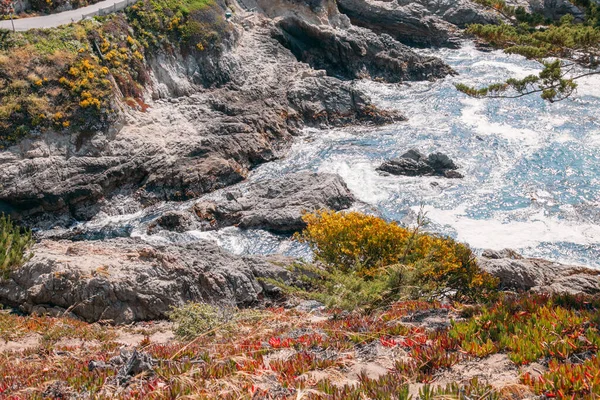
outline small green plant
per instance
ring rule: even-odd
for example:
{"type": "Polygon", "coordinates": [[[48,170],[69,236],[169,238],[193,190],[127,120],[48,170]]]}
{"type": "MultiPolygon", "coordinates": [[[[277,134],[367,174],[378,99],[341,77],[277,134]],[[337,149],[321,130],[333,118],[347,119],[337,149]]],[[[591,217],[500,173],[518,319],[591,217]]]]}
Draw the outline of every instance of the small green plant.
{"type": "Polygon", "coordinates": [[[517,365],[527,364],[548,357],[564,361],[578,354],[595,353],[600,345],[600,335],[598,329],[598,299],[579,296],[561,295],[554,296],[531,294],[516,296],[505,296],[496,303],[482,309],[481,314],[467,321],[455,323],[449,332],[449,336],[460,341],[462,349],[468,353],[478,357],[484,357],[497,352],[507,352],[510,359],[517,365]]]}
{"type": "Polygon", "coordinates": [[[582,363],[561,363],[554,359],[549,362],[548,367],[548,371],[538,378],[532,378],[530,374],[526,374],[521,378],[525,384],[532,386],[536,394],[542,394],[549,398],[570,399],[574,398],[579,399],[596,399],[600,397],[600,359],[595,355],[582,363]]]}
{"type": "Polygon", "coordinates": [[[199,303],[191,302],[182,306],[174,308],[171,312],[169,316],[176,326],[175,331],[176,335],[182,338],[193,338],[205,334],[210,334],[217,328],[222,327],[232,320],[233,313],[228,309],[205,303],[199,303]]]}
{"type": "Polygon", "coordinates": [[[31,230],[23,229],[17,226],[6,215],[0,215],[0,277],[6,280],[9,276],[10,272],[18,268],[31,257],[30,247],[33,243],[31,230]]]}

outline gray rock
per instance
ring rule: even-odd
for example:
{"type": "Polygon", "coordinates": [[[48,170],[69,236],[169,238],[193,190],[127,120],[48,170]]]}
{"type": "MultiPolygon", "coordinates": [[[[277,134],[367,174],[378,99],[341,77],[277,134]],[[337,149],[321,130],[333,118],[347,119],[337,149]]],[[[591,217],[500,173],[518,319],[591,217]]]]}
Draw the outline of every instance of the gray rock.
{"type": "Polygon", "coordinates": [[[536,258],[524,258],[510,248],[500,251],[485,250],[477,261],[482,269],[499,278],[502,289],[514,290],[529,290],[550,293],[578,293],[595,294],[600,293],[600,271],[577,266],[568,265],[536,258]]]}
{"type": "Polygon", "coordinates": [[[150,223],[147,229],[148,233],[152,233],[158,230],[162,229],[179,232],[184,232],[193,229],[195,225],[191,213],[180,211],[168,211],[150,223]]]}
{"type": "Polygon", "coordinates": [[[530,11],[541,14],[545,17],[553,20],[557,20],[568,14],[572,14],[576,20],[583,21],[585,18],[585,13],[578,7],[569,0],[526,0],[529,3],[530,11]]]}
{"type": "Polygon", "coordinates": [[[429,155],[427,161],[427,162],[433,169],[437,171],[450,170],[454,170],[458,169],[455,163],[446,155],[440,152],[436,152],[429,155]]]}
{"type": "Polygon", "coordinates": [[[385,161],[377,170],[395,175],[416,176],[443,176],[447,178],[461,178],[464,176],[457,171],[458,167],[447,155],[439,152],[433,153],[426,157],[426,156],[413,148],[399,158],[385,161]]]}
{"type": "Polygon", "coordinates": [[[126,384],[133,376],[136,376],[142,373],[147,374],[154,374],[153,366],[154,364],[154,360],[151,355],[145,352],[141,352],[136,349],[131,351],[122,350],[120,356],[122,365],[119,369],[116,376],[117,381],[122,385],[126,384]]]}
{"type": "Polygon", "coordinates": [[[86,321],[108,320],[118,323],[166,318],[171,308],[192,301],[201,301],[219,304],[242,306],[258,305],[280,295],[277,288],[258,279],[267,278],[288,281],[289,273],[281,266],[292,261],[286,258],[246,257],[232,255],[211,242],[199,242],[183,246],[151,246],[139,240],[127,239],[81,242],[57,241],[43,241],[35,245],[33,258],[16,271],[12,272],[9,279],[0,281],[0,302],[28,313],[33,311],[39,306],[50,308],[61,308],[86,321]]]}
{"type": "Polygon", "coordinates": [[[497,23],[502,17],[469,0],[400,0],[396,1],[362,0],[337,0],[340,11],[348,16],[353,24],[371,29],[376,32],[389,34],[401,42],[409,45],[458,47],[461,34],[461,29],[472,23],[497,23]]]}
{"type": "Polygon", "coordinates": [[[294,16],[282,18],[279,22],[275,36],[283,45],[291,50],[299,60],[306,62],[316,69],[322,69],[327,71],[329,75],[351,79],[369,77],[373,79],[379,79],[389,82],[424,80],[444,77],[454,71],[436,57],[427,57],[419,55],[406,46],[401,44],[386,34],[378,35],[367,29],[352,27],[343,30],[325,25],[316,25],[294,16]]]}
{"type": "Polygon", "coordinates": [[[350,207],[354,201],[354,197],[340,176],[332,174],[296,173],[279,179],[267,180],[250,184],[243,190],[226,190],[214,200],[202,201],[194,206],[195,212],[199,219],[204,222],[203,230],[211,230],[233,225],[246,229],[251,228],[258,228],[280,233],[289,233],[302,230],[305,226],[301,216],[305,213],[321,209],[343,210],[350,207]]]}

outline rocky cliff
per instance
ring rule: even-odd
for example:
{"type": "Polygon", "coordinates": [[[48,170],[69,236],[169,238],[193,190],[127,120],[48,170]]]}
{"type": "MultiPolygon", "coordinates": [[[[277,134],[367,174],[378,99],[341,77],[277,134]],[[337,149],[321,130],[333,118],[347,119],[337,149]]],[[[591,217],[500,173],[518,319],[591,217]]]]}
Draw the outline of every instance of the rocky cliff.
{"type": "MultiPolygon", "coordinates": [[[[334,2],[321,2],[316,12],[311,10],[311,3],[285,1],[270,5],[267,11],[246,12],[235,3],[231,5],[236,11],[216,51],[181,53],[175,49],[147,51],[145,60],[148,78],[145,112],[122,106],[117,121],[104,131],[33,134],[0,153],[0,210],[13,214],[14,218],[42,227],[89,219],[101,209],[109,210],[113,198],[127,196],[136,199],[137,208],[161,200],[184,200],[241,181],[254,166],[280,157],[303,126],[332,126],[356,123],[385,123],[402,120],[402,116],[374,108],[367,95],[342,79],[370,76],[390,81],[440,78],[451,72],[439,59],[421,56],[387,36],[352,26],[345,16],[338,13],[334,2]],[[277,16],[295,6],[305,12],[296,16],[277,16]]],[[[224,14],[228,5],[217,2],[220,12],[224,14]]]]}

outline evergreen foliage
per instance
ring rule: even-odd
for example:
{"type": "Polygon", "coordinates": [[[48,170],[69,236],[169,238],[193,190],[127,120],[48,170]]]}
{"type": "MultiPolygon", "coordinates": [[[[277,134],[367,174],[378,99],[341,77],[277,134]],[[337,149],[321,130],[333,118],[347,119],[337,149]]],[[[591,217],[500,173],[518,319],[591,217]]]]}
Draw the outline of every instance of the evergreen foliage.
{"type": "Polygon", "coordinates": [[[542,98],[550,102],[561,101],[571,96],[577,88],[576,80],[586,76],[600,73],[597,69],[600,52],[600,28],[598,24],[600,13],[595,3],[582,0],[575,3],[586,9],[586,20],[582,23],[575,22],[573,15],[569,14],[556,21],[547,21],[540,16],[527,13],[524,9],[508,6],[503,0],[475,0],[479,3],[496,10],[509,19],[510,23],[495,25],[472,24],[467,31],[492,47],[504,49],[506,53],[519,55],[539,61],[543,66],[542,73],[521,79],[511,78],[505,82],[493,84],[482,88],[475,88],[465,84],[457,84],[456,89],[472,97],[507,98],[514,98],[540,92],[542,98]],[[574,66],[588,68],[587,72],[571,72],[574,66]]]}
{"type": "Polygon", "coordinates": [[[19,267],[30,258],[31,254],[29,249],[33,243],[32,235],[31,231],[22,229],[15,225],[8,216],[0,215],[0,278],[7,279],[11,271],[19,267]]]}

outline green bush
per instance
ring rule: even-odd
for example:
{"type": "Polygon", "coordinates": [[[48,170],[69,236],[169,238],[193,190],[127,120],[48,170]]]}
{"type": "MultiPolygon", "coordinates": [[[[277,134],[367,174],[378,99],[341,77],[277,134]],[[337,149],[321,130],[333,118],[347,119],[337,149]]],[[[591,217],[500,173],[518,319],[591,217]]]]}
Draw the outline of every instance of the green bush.
{"type": "Polygon", "coordinates": [[[226,310],[210,304],[204,303],[198,303],[192,302],[173,309],[169,316],[176,326],[175,331],[176,335],[183,338],[191,338],[210,333],[217,328],[225,324],[231,320],[231,314],[226,310]]]}
{"type": "Polygon", "coordinates": [[[178,44],[186,51],[196,50],[203,51],[209,48],[216,48],[224,35],[230,28],[223,17],[224,12],[214,0],[186,0],[182,1],[168,0],[143,0],[130,7],[127,11],[128,21],[135,31],[141,43],[146,47],[158,47],[168,44],[178,44]]]}
{"type": "Polygon", "coordinates": [[[18,268],[32,256],[29,250],[33,242],[31,231],[22,229],[18,227],[11,221],[9,217],[2,215],[0,218],[0,277],[6,280],[9,276],[10,272],[18,268]]]}

